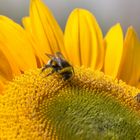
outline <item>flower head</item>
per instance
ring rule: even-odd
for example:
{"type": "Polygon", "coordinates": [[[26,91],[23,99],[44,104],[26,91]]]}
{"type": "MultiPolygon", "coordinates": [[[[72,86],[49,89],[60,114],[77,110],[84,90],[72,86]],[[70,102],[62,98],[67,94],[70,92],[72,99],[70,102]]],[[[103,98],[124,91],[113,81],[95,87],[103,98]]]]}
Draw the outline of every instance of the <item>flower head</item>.
{"type": "Polygon", "coordinates": [[[36,70],[31,70],[27,72],[23,75],[17,78],[7,86],[3,96],[0,99],[0,138],[3,139],[5,138],[10,139],[56,139],[91,139],[94,137],[99,139],[101,138],[128,139],[138,137],[140,136],[139,113],[139,105],[132,97],[132,95],[136,95],[140,91],[127,85],[123,81],[113,80],[111,77],[107,76],[100,72],[96,71],[95,72],[89,69],[81,68],[77,67],[75,70],[75,76],[69,81],[65,81],[57,74],[47,77],[45,77],[49,70],[48,70],[40,75],[40,69],[36,70]]]}

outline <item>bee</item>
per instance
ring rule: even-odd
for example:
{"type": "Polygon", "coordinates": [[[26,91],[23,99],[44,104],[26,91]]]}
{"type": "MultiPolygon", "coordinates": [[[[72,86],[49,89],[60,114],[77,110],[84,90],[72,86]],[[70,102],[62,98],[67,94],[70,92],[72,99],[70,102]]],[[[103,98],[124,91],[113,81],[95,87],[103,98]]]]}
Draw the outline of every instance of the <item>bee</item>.
{"type": "Polygon", "coordinates": [[[46,54],[50,59],[47,63],[42,69],[42,72],[48,68],[52,68],[52,71],[45,76],[48,76],[54,73],[55,72],[61,75],[64,80],[68,80],[69,79],[73,76],[74,70],[73,68],[69,63],[60,52],[56,52],[54,55],[50,54],[46,54]]]}

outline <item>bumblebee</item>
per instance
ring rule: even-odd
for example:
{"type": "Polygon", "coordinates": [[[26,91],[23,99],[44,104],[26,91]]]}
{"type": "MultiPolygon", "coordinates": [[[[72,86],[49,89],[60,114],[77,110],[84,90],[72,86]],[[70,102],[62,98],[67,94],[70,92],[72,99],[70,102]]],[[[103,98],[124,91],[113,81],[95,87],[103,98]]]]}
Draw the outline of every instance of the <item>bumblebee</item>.
{"type": "Polygon", "coordinates": [[[70,65],[68,61],[66,61],[64,57],[60,52],[56,52],[55,55],[47,54],[46,54],[50,59],[47,63],[42,69],[42,72],[48,68],[52,68],[52,71],[46,75],[48,76],[54,73],[55,72],[61,75],[64,80],[68,80],[69,79],[73,76],[74,70],[72,66],[70,65]]]}

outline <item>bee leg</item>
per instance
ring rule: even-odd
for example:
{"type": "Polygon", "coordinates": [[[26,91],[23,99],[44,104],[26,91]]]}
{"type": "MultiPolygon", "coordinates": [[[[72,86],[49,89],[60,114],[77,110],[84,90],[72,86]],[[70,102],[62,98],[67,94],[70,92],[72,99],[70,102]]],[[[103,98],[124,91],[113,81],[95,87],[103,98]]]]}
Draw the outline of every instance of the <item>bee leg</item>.
{"type": "Polygon", "coordinates": [[[40,74],[42,74],[44,70],[51,67],[51,65],[50,67],[47,63],[41,70],[40,74]]]}
{"type": "Polygon", "coordinates": [[[53,67],[52,66],[53,60],[49,60],[47,64],[43,66],[42,71],[42,73],[45,69],[53,67]]]}
{"type": "Polygon", "coordinates": [[[54,70],[53,70],[44,77],[46,77],[51,75],[56,71],[54,70]]]}
{"type": "Polygon", "coordinates": [[[41,72],[42,72],[46,69],[52,67],[50,65],[46,65],[42,68],[41,72]]]}

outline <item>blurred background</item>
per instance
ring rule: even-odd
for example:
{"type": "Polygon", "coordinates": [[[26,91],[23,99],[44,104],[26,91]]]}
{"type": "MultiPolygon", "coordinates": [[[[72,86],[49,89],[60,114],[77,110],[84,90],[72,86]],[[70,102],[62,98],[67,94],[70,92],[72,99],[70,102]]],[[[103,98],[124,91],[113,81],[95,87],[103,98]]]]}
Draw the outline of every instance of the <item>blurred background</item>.
{"type": "MultiPolygon", "coordinates": [[[[140,0],[91,0],[43,0],[48,6],[52,11],[58,22],[62,28],[64,30],[66,22],[68,16],[72,10],[73,9],[78,7],[87,9],[93,13],[95,15],[98,22],[101,27],[104,34],[105,35],[111,26],[117,23],[117,22],[121,23],[125,33],[128,27],[128,26],[132,25],[140,36],[140,14],[139,16],[140,10],[140,0]]],[[[30,0],[0,0],[0,14],[3,15],[7,16],[11,18],[17,22],[21,24],[21,20],[23,16],[27,16],[29,12],[29,6],[30,0]]]]}

